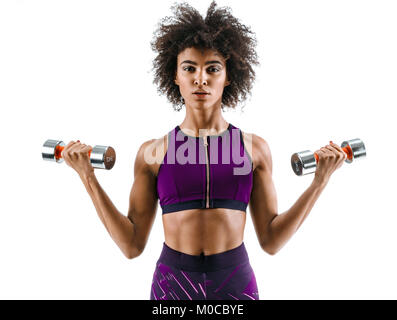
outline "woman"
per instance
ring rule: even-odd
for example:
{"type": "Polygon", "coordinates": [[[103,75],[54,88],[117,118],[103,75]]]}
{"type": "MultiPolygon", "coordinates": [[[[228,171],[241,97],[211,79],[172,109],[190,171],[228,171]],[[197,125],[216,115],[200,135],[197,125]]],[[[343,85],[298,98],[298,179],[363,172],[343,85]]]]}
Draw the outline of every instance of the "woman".
{"type": "Polygon", "coordinates": [[[211,3],[205,19],[193,8],[186,4],[177,5],[173,19],[167,17],[160,24],[151,46],[158,54],[154,62],[155,82],[159,87],[159,92],[165,94],[178,112],[185,105],[186,113],[184,121],[161,138],[148,140],[141,145],[136,157],[134,169],[134,181],[130,196],[130,206],[127,217],[120,213],[98,183],[88,155],[91,146],[72,141],[66,146],[62,154],[66,163],[78,172],[94,204],[100,218],[113,239],[128,259],[136,258],[143,252],[156,214],[158,199],[161,205],[165,239],[161,255],[156,264],[150,295],[150,299],[259,299],[257,284],[243,241],[243,236],[248,204],[260,245],[265,252],[274,255],[289,240],[305,219],[335,170],[343,164],[345,155],[340,147],[332,143],[316,151],[320,159],[312,184],[288,211],[278,214],[276,193],[272,179],[272,161],[270,149],[266,141],[257,135],[244,133],[223,118],[221,111],[225,107],[233,108],[249,94],[255,75],[251,65],[258,64],[255,51],[256,42],[250,30],[231,15],[227,8],[216,9],[216,2],[211,3]],[[152,161],[154,149],[156,161],[152,161]]]}

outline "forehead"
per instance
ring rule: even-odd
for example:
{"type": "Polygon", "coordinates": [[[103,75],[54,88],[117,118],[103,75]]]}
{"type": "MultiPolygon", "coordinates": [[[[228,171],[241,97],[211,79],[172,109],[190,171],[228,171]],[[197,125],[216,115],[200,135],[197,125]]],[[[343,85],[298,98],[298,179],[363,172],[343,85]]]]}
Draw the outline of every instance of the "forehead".
{"type": "Polygon", "coordinates": [[[198,49],[193,47],[191,48],[187,48],[182,51],[178,54],[178,63],[179,65],[179,61],[187,60],[191,60],[199,62],[201,61],[212,60],[220,60],[221,62],[225,62],[225,60],[222,56],[217,50],[213,49],[198,49]]]}

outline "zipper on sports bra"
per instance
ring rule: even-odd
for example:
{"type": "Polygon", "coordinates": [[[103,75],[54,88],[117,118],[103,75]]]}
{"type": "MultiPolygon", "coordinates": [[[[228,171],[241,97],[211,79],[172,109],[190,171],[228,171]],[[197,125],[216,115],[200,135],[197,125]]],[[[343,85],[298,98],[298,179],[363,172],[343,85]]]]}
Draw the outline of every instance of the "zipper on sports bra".
{"type": "Polygon", "coordinates": [[[209,165],[208,148],[208,143],[207,136],[205,136],[203,137],[204,143],[204,145],[206,153],[206,174],[207,180],[206,178],[207,183],[206,188],[206,208],[209,208],[209,165]]]}

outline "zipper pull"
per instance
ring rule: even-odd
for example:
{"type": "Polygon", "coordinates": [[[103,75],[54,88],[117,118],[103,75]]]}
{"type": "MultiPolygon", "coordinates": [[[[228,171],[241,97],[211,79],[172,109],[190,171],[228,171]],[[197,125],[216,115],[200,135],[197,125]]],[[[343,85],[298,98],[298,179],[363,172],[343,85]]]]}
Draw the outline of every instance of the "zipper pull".
{"type": "Polygon", "coordinates": [[[204,141],[204,146],[208,146],[207,136],[205,136],[203,137],[204,141]]]}

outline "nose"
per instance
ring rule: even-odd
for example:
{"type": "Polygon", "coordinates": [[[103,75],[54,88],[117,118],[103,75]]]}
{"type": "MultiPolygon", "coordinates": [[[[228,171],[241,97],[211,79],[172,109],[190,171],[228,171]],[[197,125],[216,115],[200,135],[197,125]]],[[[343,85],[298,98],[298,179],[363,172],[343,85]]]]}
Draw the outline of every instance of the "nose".
{"type": "Polygon", "coordinates": [[[194,82],[195,85],[199,85],[201,83],[203,85],[207,85],[207,81],[205,80],[200,81],[196,79],[194,82]]]}
{"type": "Polygon", "coordinates": [[[205,75],[204,75],[201,73],[200,73],[196,75],[194,83],[196,85],[206,85],[208,84],[206,78],[205,80],[205,75]]]}

